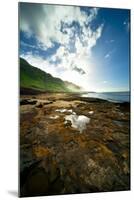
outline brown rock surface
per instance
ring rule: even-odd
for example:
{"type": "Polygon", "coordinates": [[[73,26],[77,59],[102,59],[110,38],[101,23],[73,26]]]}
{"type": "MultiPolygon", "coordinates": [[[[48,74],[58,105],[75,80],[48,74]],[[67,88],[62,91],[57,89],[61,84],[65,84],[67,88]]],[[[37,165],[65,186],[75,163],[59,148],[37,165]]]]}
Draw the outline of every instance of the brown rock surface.
{"type": "Polygon", "coordinates": [[[46,195],[74,193],[109,191],[128,190],[130,189],[130,156],[129,151],[130,145],[129,120],[130,122],[129,104],[119,104],[96,99],[79,97],[78,95],[59,93],[55,94],[47,94],[31,95],[21,96],[20,115],[20,196],[29,196],[46,195]],[[90,120],[85,129],[80,133],[79,129],[72,127],[72,123],[69,121],[65,122],[65,115],[75,115],[88,117],[90,120]]]}

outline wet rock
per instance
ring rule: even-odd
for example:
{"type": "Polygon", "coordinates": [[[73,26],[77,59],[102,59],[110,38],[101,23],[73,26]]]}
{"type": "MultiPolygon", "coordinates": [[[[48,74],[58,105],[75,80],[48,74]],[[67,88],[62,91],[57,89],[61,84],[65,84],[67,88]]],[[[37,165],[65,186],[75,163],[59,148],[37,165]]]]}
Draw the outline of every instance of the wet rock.
{"type": "Polygon", "coordinates": [[[35,169],[31,171],[27,178],[26,182],[23,187],[22,194],[22,196],[37,196],[41,195],[48,194],[49,184],[49,178],[47,174],[44,170],[39,168],[35,168],[35,169]]]}
{"type": "Polygon", "coordinates": [[[43,106],[43,104],[38,102],[36,105],[37,108],[42,108],[43,106]]]}
{"type": "Polygon", "coordinates": [[[61,194],[64,186],[64,182],[59,178],[60,179],[56,179],[53,183],[52,185],[51,183],[51,187],[49,193],[50,194],[61,194]]]}
{"type": "Polygon", "coordinates": [[[118,153],[120,149],[117,144],[112,141],[108,141],[110,142],[107,144],[107,146],[112,152],[117,153],[118,153]]]}
{"type": "MultiPolygon", "coordinates": [[[[126,190],[130,189],[130,157],[129,152],[130,144],[129,123],[130,119],[128,109],[129,105],[122,105],[105,101],[101,101],[96,99],[84,98],[80,98],[76,95],[70,94],[47,94],[36,95],[34,100],[31,95],[20,98],[23,100],[21,105],[20,114],[20,151],[21,155],[20,159],[21,171],[21,196],[31,196],[44,195],[76,193],[91,192],[126,190]],[[82,130],[82,135],[76,127],[72,127],[73,119],[72,120],[65,119],[66,115],[85,116],[90,117],[90,123],[86,123],[86,128],[82,130]],[[30,105],[29,102],[36,100],[36,104],[30,105]],[[115,123],[115,121],[120,121],[122,124],[115,123]]],[[[80,122],[76,124],[80,127],[80,122]]]]}
{"type": "Polygon", "coordinates": [[[25,105],[29,104],[33,105],[36,104],[37,100],[31,99],[21,99],[20,101],[20,105],[25,105]]]}
{"type": "Polygon", "coordinates": [[[126,120],[113,120],[113,121],[117,126],[122,127],[126,125],[124,124],[130,123],[126,120]]]}
{"type": "Polygon", "coordinates": [[[51,183],[53,182],[60,177],[60,171],[57,167],[57,166],[52,165],[50,168],[49,179],[51,183]]]}

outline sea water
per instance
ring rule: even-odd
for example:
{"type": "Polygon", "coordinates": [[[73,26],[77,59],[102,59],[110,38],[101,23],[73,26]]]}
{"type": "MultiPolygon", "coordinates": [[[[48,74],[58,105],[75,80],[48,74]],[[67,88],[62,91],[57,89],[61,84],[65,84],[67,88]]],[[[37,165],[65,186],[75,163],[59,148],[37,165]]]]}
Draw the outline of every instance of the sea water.
{"type": "Polygon", "coordinates": [[[108,92],[98,93],[94,92],[90,92],[88,93],[82,94],[82,97],[90,97],[102,99],[107,100],[113,102],[130,102],[130,92],[108,92]]]}

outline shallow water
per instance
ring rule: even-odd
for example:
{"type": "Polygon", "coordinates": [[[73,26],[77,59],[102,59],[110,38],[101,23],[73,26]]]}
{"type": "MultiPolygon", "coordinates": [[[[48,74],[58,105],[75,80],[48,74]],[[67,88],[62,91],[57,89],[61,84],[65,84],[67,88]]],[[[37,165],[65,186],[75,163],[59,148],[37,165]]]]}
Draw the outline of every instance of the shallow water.
{"type": "Polygon", "coordinates": [[[53,116],[50,116],[50,119],[58,119],[60,117],[57,115],[53,116]]]}
{"type": "Polygon", "coordinates": [[[69,121],[71,121],[72,125],[72,127],[78,129],[80,132],[81,134],[83,130],[86,129],[86,125],[90,122],[90,118],[87,117],[83,115],[70,114],[72,115],[66,115],[65,118],[66,121],[64,122],[69,121]]]}
{"type": "Polygon", "coordinates": [[[74,113],[72,109],[57,109],[54,111],[62,113],[68,112],[69,113],[76,114],[75,111],[74,113]]]}
{"type": "Polygon", "coordinates": [[[113,120],[114,124],[115,124],[121,127],[129,123],[128,122],[128,121],[115,120],[113,120]]]}
{"type": "Polygon", "coordinates": [[[92,111],[87,112],[91,115],[95,112],[93,111],[92,111]]]}

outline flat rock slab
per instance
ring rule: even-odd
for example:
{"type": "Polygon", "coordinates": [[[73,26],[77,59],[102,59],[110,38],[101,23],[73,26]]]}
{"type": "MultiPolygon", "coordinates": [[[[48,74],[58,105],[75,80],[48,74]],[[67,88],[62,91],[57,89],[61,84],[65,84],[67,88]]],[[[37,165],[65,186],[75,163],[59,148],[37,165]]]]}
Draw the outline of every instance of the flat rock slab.
{"type": "Polygon", "coordinates": [[[39,94],[41,95],[21,96],[20,115],[20,128],[21,172],[21,182],[20,187],[21,196],[33,196],[59,194],[68,194],[88,192],[117,191],[130,189],[130,130],[129,124],[130,118],[129,105],[122,105],[105,101],[80,98],[76,95],[68,94],[39,94]],[[70,120],[66,120],[67,115],[85,116],[91,120],[86,120],[86,126],[81,132],[74,124],[74,117],[70,120]]]}

